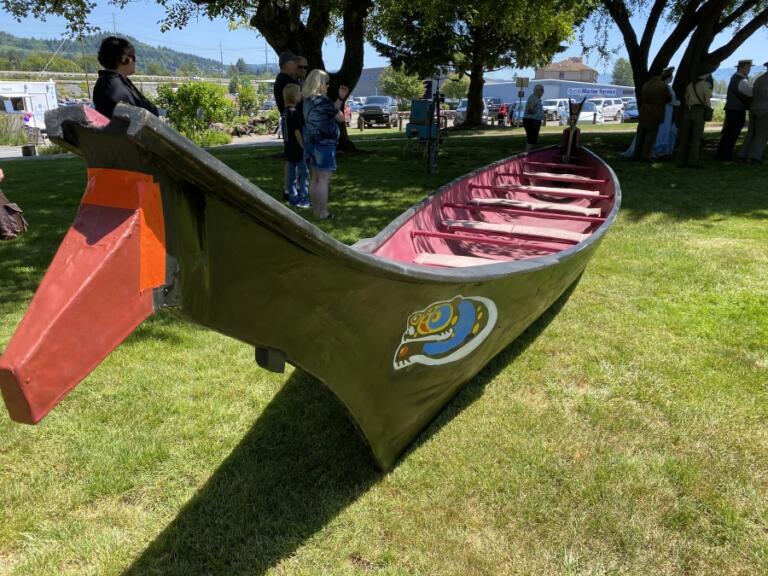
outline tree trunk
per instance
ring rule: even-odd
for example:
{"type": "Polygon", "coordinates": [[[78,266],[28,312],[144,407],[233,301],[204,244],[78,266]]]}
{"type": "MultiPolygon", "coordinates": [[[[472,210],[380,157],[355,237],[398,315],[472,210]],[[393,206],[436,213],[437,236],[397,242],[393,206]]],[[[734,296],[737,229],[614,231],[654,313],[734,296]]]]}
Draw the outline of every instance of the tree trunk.
{"type": "MultiPolygon", "coordinates": [[[[329,4],[324,1],[310,4],[306,25],[302,22],[299,2],[278,2],[273,0],[259,2],[256,13],[251,17],[250,24],[262,34],[270,46],[278,53],[289,51],[306,57],[310,69],[325,69],[322,51],[323,42],[331,31],[331,17],[329,4]]],[[[352,91],[359,80],[363,68],[365,20],[373,4],[371,0],[346,0],[344,6],[342,35],[344,39],[345,51],[341,67],[337,72],[330,74],[329,98],[333,100],[337,98],[339,85],[346,85],[352,91]]],[[[342,126],[339,144],[339,149],[349,152],[356,149],[349,137],[346,126],[342,126]]]]}
{"type": "Polygon", "coordinates": [[[484,71],[482,62],[477,58],[472,64],[468,94],[468,103],[465,124],[469,126],[475,126],[482,125],[483,121],[483,113],[484,107],[483,103],[484,71]]]}

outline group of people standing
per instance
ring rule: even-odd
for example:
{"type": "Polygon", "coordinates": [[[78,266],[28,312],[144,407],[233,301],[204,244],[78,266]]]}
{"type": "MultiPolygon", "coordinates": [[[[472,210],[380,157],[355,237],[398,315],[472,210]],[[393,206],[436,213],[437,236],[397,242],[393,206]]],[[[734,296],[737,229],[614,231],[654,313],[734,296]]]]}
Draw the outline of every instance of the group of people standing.
{"type": "Polygon", "coordinates": [[[330,176],[336,169],[336,149],[339,138],[339,124],[344,121],[342,107],[344,99],[349,95],[349,88],[339,85],[337,98],[333,102],[327,95],[330,77],[324,70],[316,69],[308,73],[307,59],[289,52],[283,52],[279,57],[280,72],[274,82],[274,98],[281,117],[285,161],[283,198],[291,205],[300,208],[313,208],[315,216],[321,219],[333,218],[327,207],[330,176]]]}
{"type": "MultiPolygon", "coordinates": [[[[702,71],[686,86],[682,101],[677,101],[671,84],[674,68],[670,67],[660,71],[652,71],[652,76],[642,87],[639,121],[635,141],[625,155],[642,162],[651,162],[658,156],[671,155],[674,151],[676,140],[678,145],[676,162],[679,167],[701,168],[700,149],[706,122],[712,120],[713,110],[711,101],[714,81],[710,73],[702,71]],[[678,105],[679,109],[675,123],[673,111],[678,105]]],[[[768,74],[763,73],[751,81],[748,76],[752,66],[752,60],[741,60],[729,82],[725,106],[725,118],[715,159],[726,161],[733,160],[735,146],[749,114],[748,133],[738,158],[749,162],[761,163],[768,140],[768,74]]]]}

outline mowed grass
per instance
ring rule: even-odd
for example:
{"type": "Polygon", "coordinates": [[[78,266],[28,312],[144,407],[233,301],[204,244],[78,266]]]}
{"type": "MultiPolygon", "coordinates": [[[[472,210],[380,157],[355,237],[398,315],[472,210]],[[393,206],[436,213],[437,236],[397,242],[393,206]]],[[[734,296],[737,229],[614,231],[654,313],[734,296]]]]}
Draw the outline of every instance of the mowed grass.
{"type": "MultiPolygon", "coordinates": [[[[37,427],[19,425],[0,414],[0,574],[275,575],[725,574],[768,574],[768,174],[764,167],[710,162],[717,135],[707,135],[706,171],[679,170],[667,163],[644,167],[618,159],[631,136],[606,132],[585,133],[585,142],[615,167],[625,195],[621,214],[576,288],[470,382],[388,474],[378,472],[341,406],[316,380],[298,370],[275,376],[256,367],[250,347],[162,313],[146,321],[37,427]]],[[[396,139],[362,143],[369,154],[342,158],[332,182],[332,209],[340,218],[320,225],[345,243],[369,236],[426,193],[472,169],[523,149],[521,131],[448,137],[437,175],[425,175],[425,162],[396,139]]],[[[6,162],[4,191],[24,208],[32,229],[21,239],[0,244],[0,350],[7,344],[74,213],[85,183],[84,165],[77,159],[6,162]]],[[[215,154],[275,197],[279,195],[281,167],[272,150],[236,149],[215,154]]],[[[560,136],[544,134],[542,144],[555,143],[560,136]]]]}

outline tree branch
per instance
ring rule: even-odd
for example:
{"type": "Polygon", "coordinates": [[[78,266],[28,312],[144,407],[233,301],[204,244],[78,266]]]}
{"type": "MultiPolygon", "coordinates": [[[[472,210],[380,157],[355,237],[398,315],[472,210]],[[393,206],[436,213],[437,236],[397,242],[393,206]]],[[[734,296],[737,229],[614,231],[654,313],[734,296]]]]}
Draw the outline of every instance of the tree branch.
{"type": "Polygon", "coordinates": [[[733,12],[719,21],[715,28],[716,33],[719,33],[731,26],[748,12],[757,6],[758,2],[755,0],[745,1],[733,12]]]}
{"type": "Polygon", "coordinates": [[[707,55],[707,60],[712,59],[721,62],[730,55],[753,34],[768,23],[768,7],[758,14],[748,23],[739,30],[731,39],[731,40],[721,47],[707,55]]]}

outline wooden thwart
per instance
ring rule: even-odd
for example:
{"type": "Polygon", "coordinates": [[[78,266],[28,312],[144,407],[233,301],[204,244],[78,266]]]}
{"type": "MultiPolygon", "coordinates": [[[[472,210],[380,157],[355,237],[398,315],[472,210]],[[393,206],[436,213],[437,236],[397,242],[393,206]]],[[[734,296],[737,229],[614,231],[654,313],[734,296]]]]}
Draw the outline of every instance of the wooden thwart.
{"type": "Polygon", "coordinates": [[[530,194],[544,194],[555,197],[570,198],[582,198],[593,199],[608,200],[612,197],[605,195],[601,195],[599,191],[576,188],[562,188],[535,186],[520,184],[503,184],[495,186],[487,185],[470,185],[474,189],[487,189],[496,192],[524,192],[530,194]]]}
{"type": "Polygon", "coordinates": [[[434,265],[446,267],[469,267],[493,264],[499,263],[500,261],[491,259],[457,255],[449,254],[425,253],[420,253],[413,260],[416,264],[434,265]]]}
{"type": "Polygon", "coordinates": [[[597,185],[606,183],[607,180],[591,178],[575,174],[543,172],[533,172],[523,171],[522,176],[532,179],[540,180],[564,182],[571,182],[581,184],[592,184],[597,185]]]}
{"type": "Polygon", "coordinates": [[[521,225],[506,223],[493,223],[465,220],[443,220],[442,227],[451,230],[461,229],[476,232],[492,233],[510,235],[515,235],[579,243],[591,235],[587,234],[554,228],[521,225]]]}
{"type": "Polygon", "coordinates": [[[501,206],[533,211],[555,211],[589,217],[599,217],[602,212],[600,208],[595,208],[548,202],[533,202],[514,199],[492,198],[472,198],[469,202],[481,206],[501,206]]]}
{"type": "Polygon", "coordinates": [[[444,232],[434,231],[416,230],[411,232],[412,238],[421,237],[438,238],[450,241],[454,241],[502,246],[528,251],[532,255],[555,252],[559,251],[559,248],[535,245],[534,240],[526,239],[509,239],[453,232],[444,232]]]}
{"type": "Polygon", "coordinates": [[[574,170],[595,171],[595,166],[585,166],[576,164],[568,163],[545,162],[535,161],[526,161],[523,163],[527,166],[542,168],[554,168],[568,170],[574,170]]]}

